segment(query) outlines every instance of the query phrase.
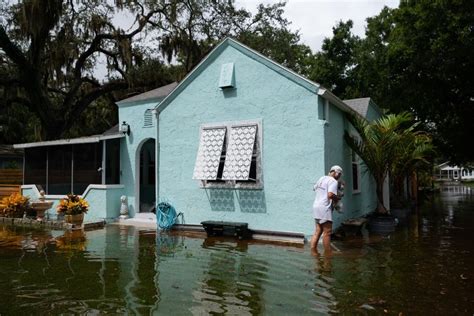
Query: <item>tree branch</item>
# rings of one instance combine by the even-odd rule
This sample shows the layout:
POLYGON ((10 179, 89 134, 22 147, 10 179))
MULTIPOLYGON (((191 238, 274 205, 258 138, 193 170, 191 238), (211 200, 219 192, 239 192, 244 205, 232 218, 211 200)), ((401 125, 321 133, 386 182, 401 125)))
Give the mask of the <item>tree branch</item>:
POLYGON ((64 123, 62 127, 62 131, 67 131, 72 125, 77 118, 87 107, 91 103, 100 97, 110 92, 128 87, 128 84, 124 81, 117 82, 111 82, 91 91, 85 95, 75 103, 71 111, 65 115, 64 123))
POLYGON ((5 30, 3 26, 0 26, 0 46, 4 51, 8 57, 20 70, 26 72, 32 68, 30 64, 21 50, 13 43, 12 43, 5 30))

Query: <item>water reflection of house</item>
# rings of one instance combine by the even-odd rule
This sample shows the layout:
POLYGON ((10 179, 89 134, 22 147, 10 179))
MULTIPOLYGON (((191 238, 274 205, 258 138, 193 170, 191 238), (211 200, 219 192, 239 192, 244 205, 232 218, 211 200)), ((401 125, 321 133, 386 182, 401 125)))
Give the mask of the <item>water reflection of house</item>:
POLYGON ((343 166, 346 185, 344 201, 345 213, 335 215, 335 225, 347 218, 361 216, 376 208, 375 184, 359 159, 344 142, 344 131, 355 133, 345 115, 356 113, 370 120, 380 117, 380 111, 369 98, 343 101, 322 86, 306 79, 232 39, 225 39, 183 80, 118 102, 120 127, 101 135, 75 139, 15 145, 25 149, 25 177, 23 193, 37 197, 39 187, 45 189, 49 199, 60 199, 62 195, 71 192, 83 195, 92 205, 86 219, 97 218, 113 219, 119 216, 121 194, 127 196, 131 217, 150 217, 150 212, 157 199, 170 201, 184 216, 187 224, 197 224, 205 220, 246 221, 251 229, 311 233, 315 226, 311 220, 312 188, 317 179, 328 172, 331 165, 337 164, 343 166))
POLYGON ((466 166, 449 165, 449 163, 445 162, 435 167, 434 176, 436 180, 441 181, 474 181, 474 168, 466 166))

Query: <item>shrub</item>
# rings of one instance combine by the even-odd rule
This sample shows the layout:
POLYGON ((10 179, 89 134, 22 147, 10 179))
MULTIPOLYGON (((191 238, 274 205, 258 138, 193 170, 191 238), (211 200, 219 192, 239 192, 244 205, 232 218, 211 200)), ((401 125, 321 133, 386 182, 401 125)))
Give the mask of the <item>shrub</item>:
POLYGON ((29 211, 30 207, 29 206, 29 198, 18 193, 14 193, 9 196, 2 199, 1 203, 0 215, 7 217, 14 217, 18 218, 23 216, 25 212, 29 211))
POLYGON ((87 213, 89 206, 85 199, 82 198, 77 195, 72 194, 68 194, 65 198, 61 200, 57 207, 57 210, 58 214, 69 215, 75 215, 85 213, 87 213))

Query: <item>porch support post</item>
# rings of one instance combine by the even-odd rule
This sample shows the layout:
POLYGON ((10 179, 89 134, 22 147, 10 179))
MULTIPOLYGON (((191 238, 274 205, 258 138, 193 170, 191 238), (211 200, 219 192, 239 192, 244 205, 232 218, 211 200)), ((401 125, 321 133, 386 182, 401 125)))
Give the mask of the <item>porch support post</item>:
POLYGON ((101 178, 102 178, 101 182, 102 184, 106 184, 106 140, 103 140, 102 143, 102 165, 101 178))

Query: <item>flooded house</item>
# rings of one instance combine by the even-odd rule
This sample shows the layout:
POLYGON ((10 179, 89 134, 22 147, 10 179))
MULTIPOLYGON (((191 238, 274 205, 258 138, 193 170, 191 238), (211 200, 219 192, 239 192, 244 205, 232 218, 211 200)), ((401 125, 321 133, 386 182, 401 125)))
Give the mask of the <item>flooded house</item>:
POLYGON ((335 227, 345 219, 361 216, 376 209, 375 183, 361 161, 344 141, 344 132, 356 133, 345 115, 355 113, 371 121, 381 116, 380 109, 368 98, 343 101, 326 88, 301 76, 233 39, 227 38, 218 45, 179 83, 173 83, 118 102, 119 125, 103 134, 73 139, 14 145, 25 150, 25 169, 23 193, 35 198, 41 189, 46 192, 46 198, 58 201, 67 193, 73 192, 86 198, 91 206, 85 220, 100 219, 111 221, 118 219, 121 204, 120 197, 126 195, 130 218, 150 218, 157 201, 167 201, 183 214, 185 224, 199 224, 203 221, 212 220, 248 223, 250 229, 311 234, 315 226, 312 218, 313 186, 318 178, 327 173, 331 165, 341 165, 344 171, 345 190, 343 212, 334 214, 335 227))

